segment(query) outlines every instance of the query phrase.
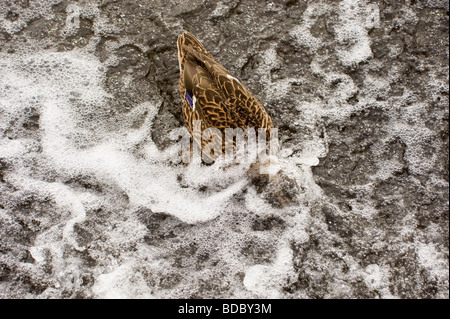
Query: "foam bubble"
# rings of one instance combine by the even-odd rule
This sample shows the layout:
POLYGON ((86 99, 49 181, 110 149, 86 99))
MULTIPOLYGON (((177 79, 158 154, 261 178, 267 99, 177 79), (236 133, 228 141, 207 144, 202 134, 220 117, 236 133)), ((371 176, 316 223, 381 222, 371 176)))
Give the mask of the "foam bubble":
POLYGON ((109 273, 99 275, 93 288, 93 291, 98 298, 105 299, 153 299, 151 288, 149 288, 141 274, 134 269, 134 263, 130 262, 120 266, 109 273))
POLYGON ((366 267, 364 271, 366 274, 364 277, 364 281, 369 288, 370 289, 379 291, 383 298, 393 298, 392 294, 389 291, 388 287, 389 275, 389 271, 388 267, 384 266, 380 266, 376 264, 371 264, 366 267))
POLYGON ((448 260, 444 257, 445 253, 440 251, 435 244, 431 243, 426 244, 424 243, 420 243, 417 248, 418 258, 421 264, 426 270, 430 272, 435 279, 441 281, 446 281, 448 277, 448 260))
MULTIPOLYGON (((338 51, 338 56, 343 64, 347 66, 355 65, 367 60, 372 57, 372 52, 370 46, 371 42, 368 33, 367 27, 373 27, 374 23, 369 23, 367 8, 368 8, 366 1, 361 1, 345 0, 340 3, 340 15, 341 23, 335 27, 337 41, 341 44, 342 48, 338 51)), ((370 12, 375 15, 375 19, 377 12, 370 12)))
POLYGON ((53 6, 63 1, 61 0, 49 0, 47 1, 30 1, 26 7, 22 5, 18 5, 11 7, 6 2, 6 5, 0 5, 0 24, 2 28, 6 32, 10 34, 16 33, 22 30, 30 21, 35 20, 42 17, 47 19, 50 15, 53 6))
POLYGON ((310 30, 314 23, 318 15, 323 11, 325 7, 323 3, 318 4, 312 4, 308 6, 304 12, 302 17, 302 21, 289 32, 296 38, 300 45, 305 46, 311 50, 316 51, 322 47, 323 43, 320 39, 315 37, 311 34, 310 30))
POLYGON ((283 295, 281 290, 285 282, 286 282, 290 275, 293 275, 292 256, 292 249, 287 246, 278 247, 277 257, 274 263, 270 265, 255 265, 250 267, 246 270, 243 282, 246 288, 255 294, 258 298, 279 298, 283 295))

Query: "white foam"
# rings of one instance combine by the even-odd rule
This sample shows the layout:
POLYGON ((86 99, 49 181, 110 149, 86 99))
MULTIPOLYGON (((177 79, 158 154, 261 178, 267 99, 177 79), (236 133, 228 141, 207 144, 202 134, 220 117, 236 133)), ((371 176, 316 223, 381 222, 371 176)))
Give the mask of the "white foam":
MULTIPOLYGON (((136 108, 123 123, 127 124, 147 111, 146 123, 141 129, 131 130, 122 130, 118 133, 107 133, 106 124, 95 121, 83 127, 78 119, 82 115, 96 115, 96 112, 102 112, 107 95, 102 88, 101 64, 96 60, 87 56, 81 60, 79 53, 73 52, 64 54, 42 54, 25 59, 24 64, 36 64, 36 70, 18 77, 27 79, 23 81, 16 81, 17 74, 13 72, 5 72, 12 75, 4 81, 18 85, 16 89, 26 93, 21 98, 31 97, 38 94, 43 97, 40 103, 42 110, 40 121, 43 128, 42 135, 43 154, 51 160, 53 166, 65 175, 92 174, 101 180, 116 184, 127 193, 132 204, 138 206, 149 206, 156 211, 161 211, 173 214, 182 220, 190 222, 205 221, 218 215, 220 206, 245 184, 243 181, 233 185, 228 190, 203 200, 198 200, 198 194, 191 190, 184 190, 177 184, 176 177, 180 170, 168 167, 162 163, 165 159, 163 154, 159 154, 153 143, 148 139, 151 122, 158 108, 151 102, 144 103, 136 108), (141 142, 145 143, 148 159, 160 159, 156 164, 135 157, 129 153, 129 149, 141 142), (80 136, 90 140, 94 146, 83 150, 79 149, 80 136), (41 71, 44 65, 53 65, 57 63, 61 65, 60 69, 45 70, 42 75, 41 71), (77 92, 77 103, 71 103, 72 96, 68 92, 77 92), (21 85, 34 88, 27 92, 22 90, 21 85), (97 134, 92 134, 91 127, 96 127, 97 134), (88 87, 84 85, 86 81, 90 83, 88 87)), ((23 141, 3 142, 8 144, 5 154, 23 153, 23 141)), ((3 67, 10 69, 21 69, 12 61, 8 61, 3 67)), ((207 172, 197 172, 191 176, 207 176, 207 172)), ((15 101, 11 99, 6 106, 11 108, 15 101)))
MULTIPOLYGON (((153 118, 157 114, 158 103, 150 101, 139 105, 122 120, 123 129, 111 131, 107 123, 103 122, 103 114, 107 113, 106 102, 109 97, 102 87, 104 78, 102 65, 96 58, 82 51, 74 51, 65 53, 44 53, 26 57, 22 62, 5 56, 6 63, 1 65, 8 77, 2 79, 2 83, 14 83, 14 88, 7 92, 2 104, 4 110, 17 113, 17 96, 24 100, 39 96, 38 106, 41 110, 40 120, 42 140, 42 154, 50 161, 44 165, 50 166, 66 177, 82 175, 94 176, 100 181, 116 185, 128 195, 131 205, 136 207, 145 206, 156 212, 163 212, 171 214, 188 223, 203 222, 214 218, 223 211, 232 196, 243 188, 248 183, 242 177, 248 167, 244 165, 224 170, 220 168, 220 164, 200 168, 193 163, 187 167, 171 167, 163 163, 168 159, 169 153, 159 152, 149 136, 153 118), (219 191, 204 196, 194 188, 208 185, 214 188, 220 187, 219 191), (130 124, 147 113, 143 126, 138 129, 129 129, 130 124), (137 158, 129 151, 137 145, 142 145, 144 158, 137 158), (180 186, 176 178, 182 173, 191 189, 180 186), (80 148, 80 142, 84 142, 87 147, 80 148)), ((81 206, 75 202, 72 204, 73 217, 64 232, 68 237, 74 224, 83 220, 84 213, 81 206)), ((5 153, 23 154, 23 140, 8 142, 1 141, 7 149, 5 153)))
POLYGON ((375 15, 375 20, 380 18, 376 16, 377 12, 376 10, 372 10, 373 6, 369 7, 367 1, 344 0, 340 4, 340 12, 339 16, 341 21, 335 28, 337 41, 343 46, 338 52, 338 56, 343 64, 347 66, 355 65, 367 60, 372 57, 372 52, 370 46, 371 42, 368 33, 368 29, 377 25, 377 23, 370 22, 369 15, 375 15))
POLYGON ((384 266, 380 266, 376 264, 369 264, 364 270, 365 274, 364 281, 369 289, 378 291, 381 295, 382 298, 391 298, 393 297, 389 290, 389 267, 384 266))
POLYGON ((329 4, 321 1, 309 4, 303 15, 299 24, 289 32, 296 37, 299 44, 308 48, 314 53, 325 45, 325 41, 312 35, 310 31, 318 17, 328 12, 338 12, 340 22, 334 25, 334 30, 335 39, 339 45, 337 55, 343 65, 348 66, 356 65, 361 62, 365 61, 372 57, 372 53, 370 47, 371 42, 368 33, 368 29, 380 27, 379 15, 379 11, 378 7, 365 1, 346 0, 339 3, 338 7, 329 4))
POLYGON ((29 1, 28 6, 26 7, 19 5, 12 6, 6 2, 0 5, 0 25, 7 33, 12 34, 21 31, 30 21, 35 20, 42 17, 45 18, 49 18, 51 14, 52 8, 55 5, 63 1, 61 0, 49 0, 45 1, 29 1), (12 12, 16 15, 16 19, 7 19, 8 11, 13 8, 12 12))
POLYGON ((254 293, 259 298, 282 298, 282 288, 290 276, 294 276, 292 261, 292 250, 287 244, 278 248, 276 261, 270 265, 260 265, 260 264, 249 267, 245 272, 245 276, 243 282, 244 286, 250 291, 254 293))
POLYGON ((404 123, 397 122, 392 125, 391 135, 400 137, 407 147, 405 151, 404 158, 408 165, 410 172, 422 175, 427 175, 430 169, 438 159, 436 151, 431 153, 424 148, 429 147, 432 149, 438 149, 438 145, 432 145, 434 144, 429 142, 432 141, 433 132, 424 126, 419 127, 404 123))
POLYGON ((34 246, 30 248, 29 251, 35 261, 39 264, 44 262, 46 257, 45 254, 46 251, 45 248, 41 247, 34 246))
POLYGON ((151 288, 148 287, 142 275, 134 269, 134 262, 130 262, 120 266, 110 273, 102 274, 97 277, 95 285, 92 289, 97 298, 106 299, 153 299, 151 288))
POLYGON ((440 251, 435 244, 431 243, 426 244, 421 242, 417 247, 416 251, 420 262, 423 267, 437 280, 444 282, 448 279, 448 271, 449 267, 448 260, 445 256, 445 252, 440 251))
POLYGON ((318 50, 323 45, 322 40, 313 36, 310 31, 311 28, 315 22, 315 18, 327 8, 326 4, 321 1, 320 2, 312 3, 307 7, 302 16, 302 19, 299 24, 292 29, 289 33, 296 38, 300 45, 305 46, 310 49, 314 51, 318 50))

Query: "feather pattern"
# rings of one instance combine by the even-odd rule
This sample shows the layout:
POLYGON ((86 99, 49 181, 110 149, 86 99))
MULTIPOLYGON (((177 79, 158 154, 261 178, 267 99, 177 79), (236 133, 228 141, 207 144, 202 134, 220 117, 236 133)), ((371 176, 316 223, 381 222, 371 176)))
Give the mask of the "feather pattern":
MULTIPOLYGON (((261 103, 243 84, 230 74, 226 68, 216 61, 196 37, 186 32, 179 36, 177 42, 179 66, 180 70, 179 87, 182 103, 182 109, 185 123, 193 139, 193 120, 201 120, 201 131, 212 127, 220 130, 224 134, 225 128, 241 128, 245 130, 249 127, 267 129, 266 137, 269 137, 269 131, 273 126, 271 118, 261 103)), ((202 147, 209 142, 203 140, 202 147)), ((225 151, 224 143, 221 150, 225 151)), ((222 141, 226 140, 222 136, 222 141)))

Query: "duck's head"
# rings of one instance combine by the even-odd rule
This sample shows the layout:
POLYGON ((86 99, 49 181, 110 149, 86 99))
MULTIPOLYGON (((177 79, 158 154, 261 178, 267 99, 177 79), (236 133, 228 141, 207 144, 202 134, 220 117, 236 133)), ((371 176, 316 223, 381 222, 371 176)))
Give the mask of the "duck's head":
POLYGON ((193 56, 193 52, 199 52, 203 53, 207 52, 205 48, 196 37, 189 33, 185 32, 179 36, 177 41, 178 55, 180 74, 182 81, 182 85, 185 91, 184 95, 193 109, 195 111, 195 97, 193 94, 193 89, 194 85, 193 81, 194 77, 197 73, 202 72, 202 66, 200 62, 193 56))
POLYGON ((193 35, 188 32, 185 32, 179 36, 177 40, 178 56, 178 57, 180 72, 182 72, 186 58, 188 54, 187 49, 189 47, 196 51, 203 52, 207 52, 205 48, 201 42, 193 35))

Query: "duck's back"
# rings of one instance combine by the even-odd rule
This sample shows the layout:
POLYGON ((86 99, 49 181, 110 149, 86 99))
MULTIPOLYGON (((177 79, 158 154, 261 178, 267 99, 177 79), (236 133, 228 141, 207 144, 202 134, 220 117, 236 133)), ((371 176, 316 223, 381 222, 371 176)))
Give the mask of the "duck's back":
POLYGON ((180 71, 179 87, 183 105, 183 113, 187 128, 193 135, 193 120, 201 120, 201 130, 211 127, 219 129, 224 133, 225 128, 241 128, 245 131, 248 127, 269 129, 273 127, 272 120, 260 102, 245 86, 229 73, 227 69, 214 59, 196 37, 189 33, 183 33, 177 40, 180 71))

